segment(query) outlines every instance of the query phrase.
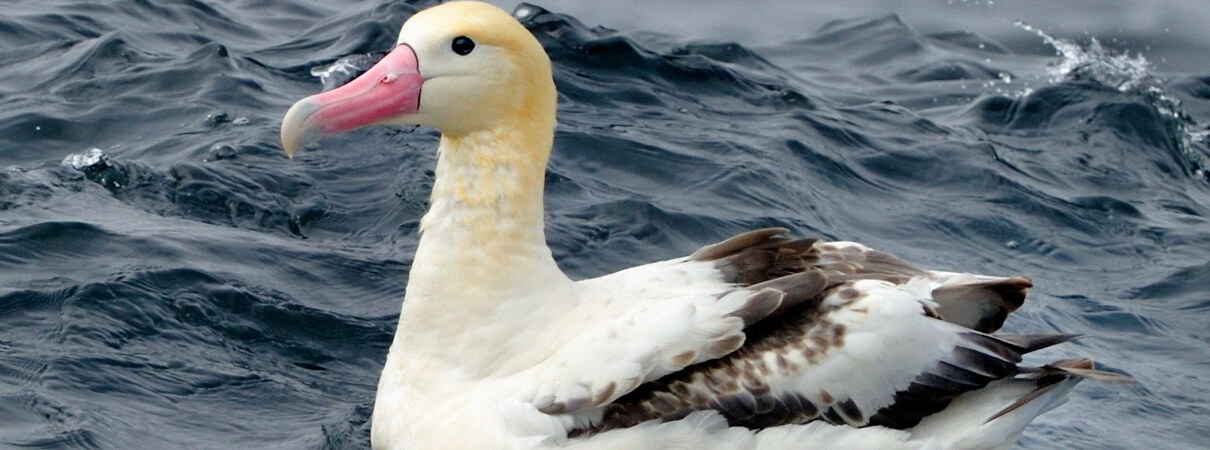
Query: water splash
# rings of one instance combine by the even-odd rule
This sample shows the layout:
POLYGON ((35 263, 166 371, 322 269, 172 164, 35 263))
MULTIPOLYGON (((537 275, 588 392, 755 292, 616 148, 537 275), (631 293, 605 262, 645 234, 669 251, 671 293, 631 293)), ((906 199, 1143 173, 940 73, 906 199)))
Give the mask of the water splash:
POLYGON ((1037 35, 1056 50, 1056 55, 1063 57, 1059 62, 1051 67, 1051 83, 1074 79, 1092 79, 1106 86, 1113 87, 1125 93, 1137 88, 1153 78, 1149 72, 1151 68, 1150 63, 1140 54, 1132 56, 1127 53, 1116 54, 1104 48, 1094 36, 1086 47, 1076 42, 1054 37, 1039 29, 1019 21, 1015 25, 1037 35))
POLYGON ((101 149, 94 147, 80 153, 70 154, 62 161, 63 165, 69 166, 76 170, 83 171, 98 171, 103 170, 109 166, 108 157, 101 149))
POLYGON ((1210 139, 1210 132, 1196 132, 1193 120, 1181 107, 1181 101, 1165 89, 1163 81, 1152 74, 1153 67, 1141 53, 1132 56, 1127 52, 1117 53, 1106 48, 1093 36, 1086 45, 1052 36, 1041 30, 1017 20, 1016 26, 1037 35, 1055 49, 1061 60, 1050 67, 1051 83, 1067 81, 1092 81, 1123 93, 1143 96, 1162 115, 1172 120, 1179 129, 1181 151, 1191 165, 1194 176, 1206 179, 1208 166, 1204 158, 1195 148, 1195 144, 1210 139))
POLYGON ((320 78, 324 92, 345 84, 368 69, 381 58, 381 55, 369 54, 356 54, 343 57, 329 65, 312 68, 309 73, 313 76, 320 78))
POLYGON ((68 155, 61 163, 83 173, 86 178, 112 190, 128 185, 126 171, 110 160, 109 156, 99 148, 94 147, 79 153, 68 155))
POLYGON ((1010 91, 1015 79, 1011 73, 1004 71, 999 71, 994 79, 989 79, 981 84, 984 89, 994 90, 996 94, 1017 97, 1022 97, 1029 94, 1028 86, 1023 90, 1014 93, 1010 91))

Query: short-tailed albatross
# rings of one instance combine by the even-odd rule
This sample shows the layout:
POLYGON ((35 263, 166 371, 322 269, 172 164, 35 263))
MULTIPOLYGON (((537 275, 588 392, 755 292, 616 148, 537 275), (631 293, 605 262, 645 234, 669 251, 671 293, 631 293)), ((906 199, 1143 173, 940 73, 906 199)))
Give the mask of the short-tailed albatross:
POLYGON ((543 235, 543 183, 555 127, 556 93, 549 59, 534 36, 506 12, 484 3, 455 1, 416 13, 402 27, 397 46, 367 72, 343 87, 300 100, 287 111, 280 134, 288 155, 323 136, 369 125, 430 125, 442 131, 430 210, 425 214, 396 334, 380 379, 372 419, 373 448, 522 448, 545 447, 639 448, 992 448, 1012 445, 1030 419, 1057 405, 1081 378, 1120 378, 1094 369, 1089 359, 1068 359, 1036 367, 1021 365, 1022 354, 1071 339, 1071 335, 992 335, 1024 299, 1030 280, 922 270, 860 244, 788 238, 784 229, 755 230, 703 248, 686 257, 642 265, 594 279, 572 281, 557 267, 543 235))

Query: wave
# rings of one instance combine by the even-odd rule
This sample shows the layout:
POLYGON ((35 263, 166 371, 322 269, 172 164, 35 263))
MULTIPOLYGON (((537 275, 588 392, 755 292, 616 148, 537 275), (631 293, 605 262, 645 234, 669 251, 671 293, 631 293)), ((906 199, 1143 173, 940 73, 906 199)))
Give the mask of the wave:
MULTIPOLYGON (((437 134, 427 129, 368 129, 328 139, 288 163, 277 144, 279 118, 292 101, 345 82, 393 45, 399 24, 427 2, 193 2, 20 3, 0 18, 0 76, 11 80, 0 91, 0 323, 0 444, 118 448, 216 446, 365 447, 375 380, 391 335, 432 181, 437 134)), ((1159 75, 1144 57, 1111 51, 1095 39, 1082 44, 1041 33, 1023 35, 1059 49, 1027 53, 971 31, 923 33, 895 15, 837 20, 789 41, 757 46, 589 26, 573 17, 522 4, 515 12, 547 48, 554 63, 560 119, 547 180, 547 236, 561 267, 576 276, 591 276, 648 261, 684 255, 711 240, 755 227, 786 226, 801 234, 862 241, 925 266, 1033 276, 1039 289, 1009 330, 1083 332, 1082 351, 1145 381, 1137 392, 1080 387, 1069 404, 1042 418, 1021 441, 1028 448, 1054 448, 1058 438, 1090 447, 1160 441, 1205 446, 1193 422, 1207 402, 1191 396, 1208 343, 1200 337, 1210 202, 1205 167, 1210 75, 1159 75)))

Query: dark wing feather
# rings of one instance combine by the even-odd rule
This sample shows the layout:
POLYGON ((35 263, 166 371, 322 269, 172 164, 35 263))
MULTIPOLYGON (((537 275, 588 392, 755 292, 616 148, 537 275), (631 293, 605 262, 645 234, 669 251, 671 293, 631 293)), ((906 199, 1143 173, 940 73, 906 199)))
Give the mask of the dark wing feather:
POLYGON ((985 333, 991 333, 999 329, 1009 314, 1021 306, 1032 283, 1028 278, 1019 276, 1007 278, 986 277, 957 283, 940 283, 940 278, 961 274, 925 271, 914 267, 891 255, 854 244, 822 242, 815 238, 793 239, 782 236, 788 230, 781 228, 770 228, 748 232, 700 249, 689 257, 689 261, 712 261, 728 282, 756 288, 773 287, 785 292, 786 298, 779 312, 803 301, 821 299, 823 291, 846 281, 872 279, 901 284, 917 277, 937 278, 940 284, 932 291, 932 300, 938 304, 936 312, 942 319, 985 333), (810 288, 805 289, 793 284, 805 282, 810 288))

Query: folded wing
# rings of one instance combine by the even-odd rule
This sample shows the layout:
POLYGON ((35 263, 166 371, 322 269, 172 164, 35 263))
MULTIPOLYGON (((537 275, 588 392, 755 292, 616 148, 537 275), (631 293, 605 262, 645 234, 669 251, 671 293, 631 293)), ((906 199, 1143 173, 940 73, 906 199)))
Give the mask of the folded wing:
POLYGON ((1030 386, 1017 402, 1001 405, 985 421, 1007 414, 1046 392, 1059 381, 1102 373, 1083 363, 1028 368, 1019 365, 1024 354, 1072 339, 1070 335, 991 335, 1023 301, 1031 282, 1023 277, 1007 278, 922 270, 856 243, 782 238, 783 229, 757 230, 702 249, 687 258, 648 265, 589 281, 593 292, 633 296, 588 302, 584 311, 609 316, 597 328, 585 330, 553 360, 562 360, 587 351, 583 368, 557 391, 538 396, 541 411, 572 418, 572 435, 586 436, 654 421, 677 420, 706 409, 719 412, 730 425, 756 429, 821 421, 836 425, 908 429, 948 407, 957 398, 1001 380, 1015 379, 1030 386))

